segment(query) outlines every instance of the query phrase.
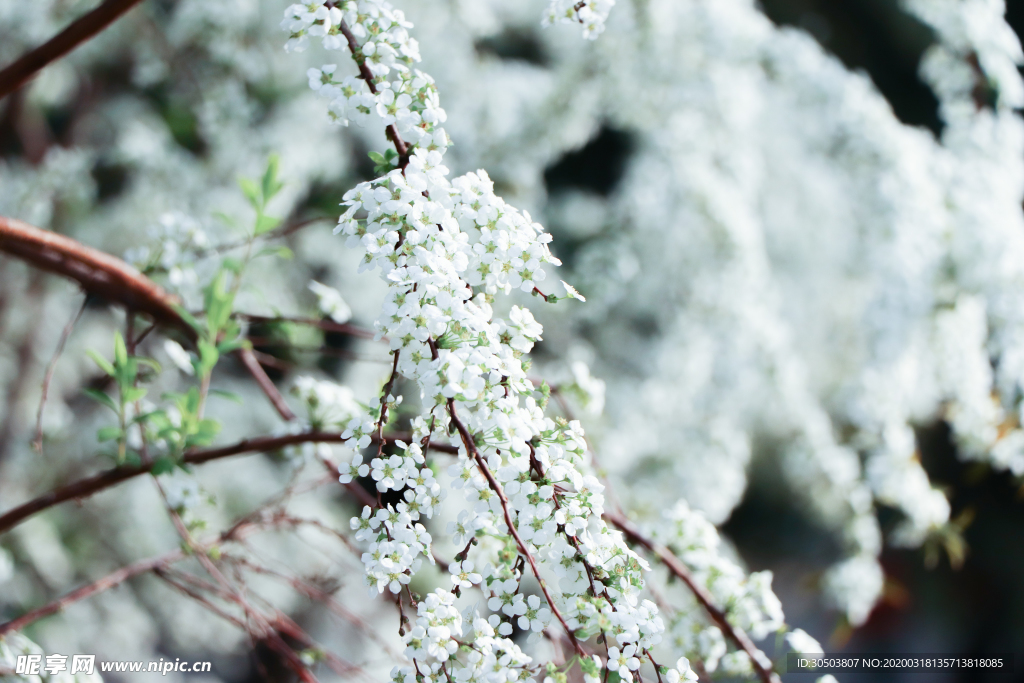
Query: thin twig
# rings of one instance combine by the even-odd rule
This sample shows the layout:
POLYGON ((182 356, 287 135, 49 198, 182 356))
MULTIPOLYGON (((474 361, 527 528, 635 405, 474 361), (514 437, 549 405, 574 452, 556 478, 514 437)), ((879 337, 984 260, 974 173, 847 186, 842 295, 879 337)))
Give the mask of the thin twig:
POLYGON ((0 625, 0 638, 10 632, 19 630, 40 619, 62 611, 69 605, 110 589, 136 576, 147 573, 160 566, 181 560, 186 555, 180 550, 154 558, 147 559, 122 568, 104 577, 70 592, 54 601, 0 625))
POLYGON ((282 418, 287 421, 295 420, 295 415, 263 368, 250 347, 241 347, 236 353, 240 361, 253 378, 282 418))
POLYGON ((25 54, 0 72, 0 98, 4 97, 19 88, 48 64, 62 57, 103 30, 141 0, 106 0, 108 1, 73 22, 66 28, 47 42, 25 54))
POLYGON ((63 352, 72 331, 86 309, 87 302, 85 298, 75 314, 68 322, 63 330, 56 349, 47 367, 42 385, 41 396, 37 412, 35 437, 33 444, 36 451, 41 453, 43 446, 43 419, 44 409, 53 375, 58 361, 63 352))
MULTIPOLYGON (((114 468, 58 488, 10 510, 0 516, 0 534, 4 533, 34 514, 69 500, 84 498, 150 471, 155 463, 149 463, 136 466, 125 466, 114 468)), ((245 439, 232 445, 216 448, 188 451, 182 459, 185 464, 196 465, 231 456, 244 454, 275 451, 288 446, 306 443, 341 443, 346 441, 340 433, 306 432, 306 433, 245 439)), ((431 442, 430 449, 451 453, 457 452, 457 448, 448 444, 431 442)), ((408 441, 411 437, 407 434, 397 434, 385 438, 389 441, 398 440, 408 441)), ((362 490, 354 481, 350 485, 362 490)), ((333 471, 338 472, 336 465, 333 471)))

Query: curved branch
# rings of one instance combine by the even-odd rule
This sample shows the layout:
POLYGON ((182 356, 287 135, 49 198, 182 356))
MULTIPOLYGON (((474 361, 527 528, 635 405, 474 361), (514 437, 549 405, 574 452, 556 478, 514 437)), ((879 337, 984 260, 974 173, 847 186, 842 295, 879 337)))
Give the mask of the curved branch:
POLYGON ((770 667, 766 667, 759 657, 764 656, 743 630, 732 625, 727 619, 725 612, 715 605, 713 596, 701 585, 696 580, 688 568, 666 547, 643 535, 637 527, 619 513, 606 511, 603 516, 608 522, 617 527, 634 543, 643 547, 657 556, 670 572, 682 581, 689 589, 713 621, 734 644, 748 655, 756 672, 763 683, 782 683, 770 667))
MULTIPOLYGON (((34 514, 72 499, 81 499, 151 471, 155 462, 141 465, 114 468, 58 488, 10 510, 0 516, 0 534, 4 533, 34 514)), ((191 451, 185 454, 183 461, 187 464, 196 465, 235 455, 273 451, 287 446, 305 443, 341 443, 345 440, 340 433, 328 433, 309 432, 279 436, 269 436, 243 440, 231 445, 217 448, 191 451)), ((457 448, 447 444, 431 443, 430 448, 443 452, 457 453, 457 448)), ((385 442, 400 439, 408 440, 411 436, 399 434, 391 437, 385 437, 385 442)))
POLYGON ((0 99, 12 93, 33 77, 48 64, 62 57, 103 30, 141 0, 108 0, 98 7, 76 20, 54 37, 42 45, 28 52, 0 72, 0 99))
POLYGON ((75 280, 88 292, 122 305, 130 311, 148 314, 156 321, 182 331, 192 342, 196 340, 196 332, 176 310, 179 300, 124 261, 65 236, 35 227, 13 218, 0 217, 0 250, 43 270, 75 280))
POLYGON ((0 624, 0 638, 13 631, 19 630, 40 619, 57 613, 63 610, 69 605, 110 589, 130 579, 183 559, 185 555, 183 551, 179 550, 158 557, 140 561, 122 568, 89 584, 80 587, 49 603, 5 623, 0 624))

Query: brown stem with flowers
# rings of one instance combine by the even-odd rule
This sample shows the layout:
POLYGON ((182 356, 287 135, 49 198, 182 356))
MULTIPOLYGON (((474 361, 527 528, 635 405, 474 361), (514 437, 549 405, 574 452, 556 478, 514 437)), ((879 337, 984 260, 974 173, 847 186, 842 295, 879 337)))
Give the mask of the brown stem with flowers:
POLYGON ((781 683, 780 678, 770 668, 765 666, 759 658, 760 652, 744 631, 732 625, 728 620, 725 612, 715 604, 713 596, 695 578, 687 567, 666 547, 645 536, 635 525, 619 513, 605 511, 604 518, 610 523, 621 530, 632 542, 645 548, 658 557, 674 576, 682 581, 694 595, 705 611, 727 637, 740 649, 748 655, 756 672, 763 683, 781 683))
POLYGON ((491 472, 475 444, 472 437, 467 428, 457 415, 454 398, 449 398, 447 404, 449 416, 458 431, 468 453, 472 455, 478 468, 485 477, 490 488, 496 495, 502 508, 505 522, 520 551, 529 563, 534 574, 553 613, 561 624, 569 638, 577 654, 581 657, 586 656, 575 635, 568 625, 554 601, 540 572, 535 559, 520 536, 512 518, 507 499, 502 488, 491 472))
MULTIPOLYGON (((342 20, 338 28, 345 37, 352 56, 358 67, 360 77, 366 82, 371 93, 376 94, 377 90, 374 80, 374 76, 365 62, 365 58, 359 59, 360 46, 346 22, 342 20)), ((398 153, 398 168, 404 170, 409 163, 410 153, 408 145, 401 137, 394 123, 386 127, 386 135, 393 143, 398 153)))

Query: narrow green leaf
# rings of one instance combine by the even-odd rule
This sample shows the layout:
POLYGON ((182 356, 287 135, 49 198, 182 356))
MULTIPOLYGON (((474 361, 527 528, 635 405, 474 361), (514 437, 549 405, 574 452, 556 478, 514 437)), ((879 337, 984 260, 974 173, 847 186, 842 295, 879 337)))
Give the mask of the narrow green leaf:
POLYGON ((119 413, 119 406, 112 398, 105 393, 96 389, 86 388, 82 390, 86 395, 109 408, 116 413, 119 413))
POLYGON ((192 386, 184 397, 184 401, 185 413, 189 416, 194 416, 198 414, 200 402, 200 393, 198 387, 192 386))
POLYGON ((141 399, 146 395, 148 390, 143 387, 128 387, 123 390, 122 396, 125 403, 133 403, 141 399))
POLYGON ((85 351, 97 365, 102 370, 109 376, 115 376, 115 368, 109 361, 92 349, 85 351))
POLYGON ((102 427, 97 432, 97 440, 101 443, 108 441, 119 439, 122 434, 121 428, 114 426, 102 427))
POLYGON ((115 366, 123 366, 127 365, 128 355, 124 339, 119 331, 115 331, 114 340, 114 350, 115 366))
POLYGON ((376 151, 369 151, 368 156, 375 164, 380 165, 386 164, 389 161, 382 154, 376 151))
POLYGON ((222 260, 222 268, 231 272, 237 275, 243 270, 243 264, 241 260, 233 257, 229 257, 222 260))
POLYGON ((279 167, 279 155, 273 154, 269 156, 267 168, 262 179, 262 192, 264 203, 269 202, 272 197, 280 190, 283 184, 279 182, 277 178, 279 167))
POLYGON ((243 399, 239 394, 223 390, 215 389, 211 389, 209 393, 220 397, 234 402, 240 405, 243 405, 243 399))
POLYGON ((257 218, 255 226, 255 235, 259 236, 271 231, 279 225, 282 219, 276 217, 260 214, 257 218))
POLYGON ((219 353, 223 355, 233 352, 239 349, 251 346, 248 340, 240 338, 237 338, 230 341, 226 341, 219 344, 216 348, 219 353))
POLYGON ((158 373, 162 372, 162 368, 160 364, 154 359, 146 357, 136 356, 138 357, 134 357, 135 362, 141 365, 149 367, 158 373))
POLYGON ((290 260, 294 258, 294 252, 287 247, 281 246, 269 247, 263 249, 255 255, 256 258, 266 256, 272 256, 280 258, 284 260, 290 260))
POLYGON ((261 189, 254 180, 247 178, 239 178, 239 185, 250 204, 259 211, 263 204, 261 193, 261 189))
POLYGON ((173 308, 180 317, 198 333, 202 332, 202 326, 194 316, 181 306, 177 304, 173 304, 173 308))

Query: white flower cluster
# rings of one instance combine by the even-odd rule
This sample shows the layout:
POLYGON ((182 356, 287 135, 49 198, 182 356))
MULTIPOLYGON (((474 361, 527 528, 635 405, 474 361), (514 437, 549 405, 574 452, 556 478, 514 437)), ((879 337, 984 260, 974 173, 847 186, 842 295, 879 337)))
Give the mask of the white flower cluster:
POLYGON ((542 23, 549 25, 557 23, 577 23, 583 25, 583 37, 593 40, 605 30, 605 23, 616 0, 549 0, 542 23))
MULTIPOLYGON (((377 268, 389 290, 376 330, 389 339, 398 373, 418 384, 425 411, 414 423, 414 444, 397 443, 404 454, 378 455, 371 464, 378 491, 401 491, 407 502, 373 512, 368 508, 351 523, 371 549, 364 555, 368 582, 379 591, 399 592, 419 566, 419 554, 429 554, 429 536, 413 527, 412 501, 432 511, 432 502, 417 499, 417 471, 428 483, 420 441, 445 433, 459 444, 457 462, 450 466, 451 488, 464 490, 467 504, 450 530, 458 543, 484 532, 503 541, 466 549, 451 570, 457 589, 480 583, 493 613, 485 623, 503 635, 512 633, 512 621, 536 633, 544 629, 557 611, 572 631, 583 629, 613 640, 626 662, 621 675, 630 679, 631 664, 660 641, 664 626, 654 602, 639 599, 646 565, 603 520, 603 486, 587 469, 586 447, 580 423, 546 418, 528 379, 523 357, 541 337, 542 328, 528 309, 513 305, 507 318, 495 317, 491 304, 497 292, 538 292, 546 264, 559 264, 547 248, 550 238, 538 224, 497 197, 484 170, 449 181, 443 161, 444 144, 432 149, 416 146, 405 165, 348 192, 337 230, 364 253, 361 270, 377 268), (559 591, 545 603, 521 592, 524 564, 540 564, 539 582, 557 576, 559 591)), ((361 25, 359 44, 398 45, 409 41, 400 15, 383 2, 346 3, 346 25, 361 25), (388 30, 388 40, 374 38, 388 30)), ((422 656, 444 662, 452 653, 448 620, 452 609, 447 592, 438 590, 421 603, 422 637, 410 651, 414 661, 422 656)), ((312 6, 289 8, 285 24, 294 33, 320 34, 326 42, 344 17, 312 6)), ((393 397, 386 395, 386 406, 353 418, 344 435, 361 449, 384 427, 393 397)), ((406 75, 409 67, 391 52, 370 71, 381 84, 391 68, 406 75)), ((515 680, 516 654, 508 649, 498 662, 505 680, 515 680)), ((347 479, 366 472, 357 455, 347 479)), ((419 100, 435 107, 436 92, 419 100)), ((382 114, 381 124, 390 125, 399 119, 382 114)), ((354 56, 363 65, 368 52, 364 49, 354 56)), ((428 84, 424 76, 416 75, 409 83, 428 84)), ((313 89, 331 87, 313 78, 313 89)), ((455 672, 473 672, 471 663, 455 672)), ((409 107, 409 97, 395 101, 409 107)))
POLYGON ((149 228, 148 235, 153 244, 132 248, 125 252, 124 259, 144 272, 164 274, 171 289, 176 292, 190 293, 198 287, 198 276, 196 272, 197 254, 211 245, 207 232, 196 219, 182 212, 167 212, 160 216, 156 225, 149 228))
MULTIPOLYGON (((781 603, 771 589, 772 575, 770 571, 755 572, 748 575, 732 561, 722 555, 719 548, 720 540, 717 530, 701 513, 690 509, 685 502, 680 501, 673 509, 664 513, 664 522, 655 528, 652 535, 671 549, 692 570, 695 580, 706 589, 725 613, 729 623, 749 633, 753 639, 760 640, 784 627, 785 621, 781 603)), ((717 625, 709 624, 703 612, 697 608, 677 613, 672 617, 670 631, 676 643, 686 654, 700 658, 708 671, 714 672, 720 664, 726 672, 736 675, 749 673, 751 665, 746 652, 728 652, 723 634, 717 625)), ((762 652, 758 654, 766 662, 770 662, 762 652)))
POLYGON ((351 528, 356 531, 356 540, 368 542, 369 548, 362 556, 366 579, 371 595, 382 593, 386 587, 394 594, 398 594, 422 565, 422 555, 434 562, 430 549, 432 538, 422 524, 414 521, 418 518, 418 513, 407 510, 403 503, 396 509, 391 506, 377 508, 375 512, 368 506, 364 507, 361 517, 351 518, 351 528))
POLYGON ((461 683, 511 683, 529 678, 532 674, 528 666, 532 660, 510 639, 496 636, 492 624, 478 616, 473 617, 471 633, 465 634, 462 615, 454 605, 455 596, 445 590, 437 590, 426 597, 417 607, 418 614, 415 626, 402 638, 407 645, 405 653, 413 662, 413 666, 396 666, 391 673, 393 683, 415 683, 420 680, 441 683, 451 680, 461 683), (443 665, 455 656, 460 647, 457 637, 468 636, 464 643, 469 651, 462 666, 450 672, 442 669, 443 665))
POLYGON ((444 151, 450 142, 441 125, 448 116, 440 106, 436 88, 431 77, 411 67, 420 60, 418 44, 407 32, 411 25, 400 10, 371 0, 349 0, 329 9, 323 0, 305 5, 292 5, 286 11, 282 26, 291 33, 286 49, 303 50, 310 36, 321 37, 323 46, 329 50, 354 50, 352 57, 373 78, 369 82, 360 76, 335 77, 337 65, 332 64, 308 70, 310 88, 330 101, 329 110, 333 119, 344 126, 353 120, 362 125, 375 117, 385 126, 392 126, 410 147, 444 151))
POLYGON ((342 431, 349 426, 350 421, 354 416, 362 413, 362 409, 357 402, 352 391, 349 387, 326 380, 322 380, 309 376, 298 376, 294 381, 290 392, 299 399, 306 412, 306 422, 305 427, 314 431, 342 431))
MULTIPOLYGON (((281 431, 282 434, 300 434, 310 432, 343 432, 364 413, 350 388, 331 381, 308 376, 299 376, 294 379, 290 393, 298 399, 304 411, 305 415, 286 424, 281 431)), ((339 457, 348 458, 353 447, 339 446, 325 442, 307 442, 286 447, 284 451, 285 456, 298 463, 315 458, 334 460, 339 457), (336 455, 336 451, 342 451, 341 455, 336 455)), ((368 469, 362 462, 361 456, 356 452, 351 468, 353 477, 364 476, 368 469), (360 474, 360 466, 366 469, 360 474)), ((368 435, 360 448, 364 448, 369 442, 368 435)), ((343 466, 342 472, 349 472, 343 466)))

